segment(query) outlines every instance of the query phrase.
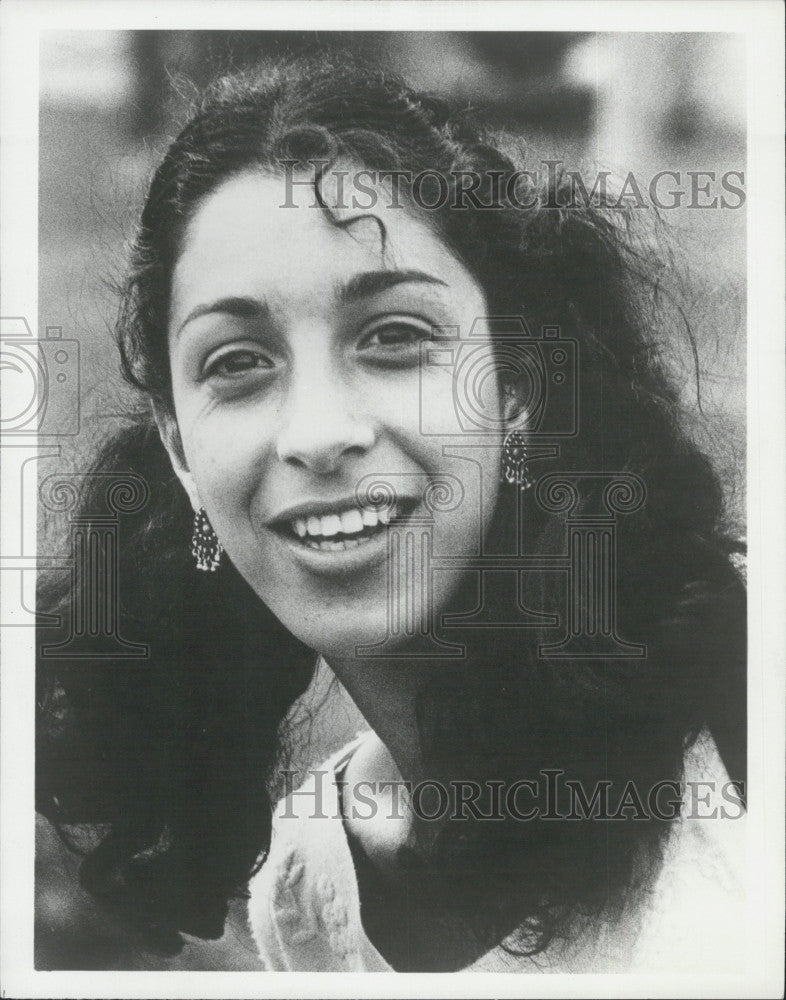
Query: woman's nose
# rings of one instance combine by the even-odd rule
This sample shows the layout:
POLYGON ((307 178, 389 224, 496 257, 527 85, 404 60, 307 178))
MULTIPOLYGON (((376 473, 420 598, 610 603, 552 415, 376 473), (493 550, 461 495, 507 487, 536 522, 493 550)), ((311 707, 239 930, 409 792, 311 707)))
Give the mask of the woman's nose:
POLYGON ((292 386, 284 412, 277 442, 277 455, 282 462, 298 466, 323 475, 337 471, 345 457, 362 455, 373 446, 375 439, 374 425, 371 421, 355 412, 345 387, 331 383, 327 372, 323 369, 321 373, 313 373, 313 377, 299 379, 297 384, 292 386))

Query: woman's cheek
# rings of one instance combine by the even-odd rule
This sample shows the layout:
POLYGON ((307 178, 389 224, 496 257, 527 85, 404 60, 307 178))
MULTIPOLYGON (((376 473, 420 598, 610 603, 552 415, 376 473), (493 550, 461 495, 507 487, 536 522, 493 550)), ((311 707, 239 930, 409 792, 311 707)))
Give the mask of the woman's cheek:
POLYGON ((358 396, 365 408, 372 403, 378 423, 388 428, 393 434, 400 433, 421 438, 424 445, 430 440, 430 426, 444 426, 447 420, 451 426, 456 425, 452 371, 441 368, 432 371, 419 365, 402 370, 381 370, 366 376, 361 382, 358 396))
POLYGON ((237 532, 237 519, 247 520, 247 500, 253 493, 260 470, 260 452, 264 450, 261 422, 241 413, 230 415, 214 407, 209 413, 203 413, 192 429, 190 449, 186 449, 186 459, 193 455, 192 472, 203 503, 211 517, 214 527, 221 537, 220 525, 224 527, 224 534, 237 532))
POLYGON ((462 430, 457 417, 456 388, 453 365, 442 361, 451 354, 443 348, 435 348, 428 356, 419 374, 419 406, 418 410, 420 425, 424 433, 460 434, 462 430), (429 357, 435 360, 428 364, 429 357))

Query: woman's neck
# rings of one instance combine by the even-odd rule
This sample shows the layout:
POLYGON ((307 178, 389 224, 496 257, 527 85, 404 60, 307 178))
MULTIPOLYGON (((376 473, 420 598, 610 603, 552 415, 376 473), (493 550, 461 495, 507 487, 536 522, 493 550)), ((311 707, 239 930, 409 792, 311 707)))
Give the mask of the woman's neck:
POLYGON ((330 658, 329 665, 343 685, 368 724, 378 736, 382 746, 376 750, 375 767, 382 777, 392 780, 422 781, 425 777, 421 742, 417 718, 417 705, 418 699, 427 682, 434 677, 436 671, 446 672, 446 667, 421 661, 408 661, 404 659, 362 659, 352 658, 330 658))
MULTIPOLYGON (((367 855, 381 871, 395 871, 399 864, 400 851, 404 848, 426 857, 453 810, 449 807, 440 818, 426 822, 416 819, 410 807, 410 789, 441 779, 439 775, 432 773, 423 750, 417 707, 426 686, 435 682, 449 683, 456 668, 436 661, 396 659, 363 659, 331 660, 330 665, 375 734, 375 738, 366 741, 351 759, 345 773, 345 797, 351 805, 355 790, 373 800, 373 807, 351 806, 345 817, 349 835, 358 841, 367 855)), ((431 812, 427 803, 423 802, 424 812, 431 812)))

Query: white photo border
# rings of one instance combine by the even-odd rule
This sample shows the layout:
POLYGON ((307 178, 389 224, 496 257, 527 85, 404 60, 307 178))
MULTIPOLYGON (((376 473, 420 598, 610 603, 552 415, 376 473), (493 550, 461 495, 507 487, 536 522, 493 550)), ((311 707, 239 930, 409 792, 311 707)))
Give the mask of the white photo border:
MULTIPOLYGON (((585 997, 782 997, 784 909, 784 707, 786 692, 784 507, 786 464, 784 441, 784 309, 783 6, 773 0, 688 0, 636 0, 472 3, 333 0, 292 2, 183 0, 137 3, 121 0, 6 0, 1 7, 2 122, 2 177, 0 209, 0 272, 3 280, 0 316, 27 316, 34 331, 38 310, 38 37, 42 30, 217 29, 272 30, 488 30, 490 20, 495 30, 668 31, 734 32, 746 36, 748 67, 748 317, 747 432, 749 636, 749 917, 740 931, 740 975, 698 973, 694 976, 451 974, 350 974, 339 977, 301 973, 198 972, 37 972, 33 964, 33 792, 34 630, 11 628, 2 635, 0 846, 0 993, 11 997, 323 997, 328 996, 585 997)), ((9 542, 13 528, 4 518, 1 542, 9 542)), ((14 596, 3 589, 0 601, 14 596)))

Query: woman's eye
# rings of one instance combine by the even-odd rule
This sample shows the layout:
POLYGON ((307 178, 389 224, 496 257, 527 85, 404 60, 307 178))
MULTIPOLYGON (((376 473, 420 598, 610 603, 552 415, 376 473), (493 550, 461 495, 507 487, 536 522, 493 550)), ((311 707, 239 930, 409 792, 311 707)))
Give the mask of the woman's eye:
POLYGON ((381 326, 369 332, 363 337, 359 345, 360 349, 381 351, 389 353, 393 353, 411 350, 417 353, 421 342, 431 339, 431 330, 427 327, 395 322, 381 326))
POLYGON ((236 378, 257 370, 270 370, 274 364, 261 352, 248 349, 243 349, 225 353, 208 362, 204 370, 204 377, 236 378))

